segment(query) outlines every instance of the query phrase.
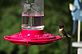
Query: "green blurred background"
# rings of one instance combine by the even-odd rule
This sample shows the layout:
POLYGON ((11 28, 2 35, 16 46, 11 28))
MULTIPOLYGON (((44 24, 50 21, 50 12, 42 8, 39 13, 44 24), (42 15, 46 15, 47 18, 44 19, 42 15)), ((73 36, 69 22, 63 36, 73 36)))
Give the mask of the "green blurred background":
MULTIPOLYGON (((35 45, 28 47, 24 45, 16 45, 4 40, 3 39, 4 36, 7 35, 13 34, 20 31, 21 29, 21 14, 22 10, 20 9, 22 9, 21 4, 21 0, 0 0, 0 54, 67 54, 67 48, 68 44, 67 43, 67 39, 63 39, 50 44, 38 46, 39 45, 35 45)), ((58 25, 60 24, 64 24, 65 28, 65 30, 70 33, 71 33, 72 29, 72 19, 68 6, 71 1, 72 3, 72 0, 44 0, 45 2, 45 15, 44 20, 45 28, 44 30, 50 33, 58 35, 56 34, 60 34, 58 32, 58 25)), ((72 41, 76 41, 76 35, 77 37, 76 33, 74 36, 73 34, 72 41)), ((72 50, 72 54, 76 54, 76 48, 73 48, 72 50)))

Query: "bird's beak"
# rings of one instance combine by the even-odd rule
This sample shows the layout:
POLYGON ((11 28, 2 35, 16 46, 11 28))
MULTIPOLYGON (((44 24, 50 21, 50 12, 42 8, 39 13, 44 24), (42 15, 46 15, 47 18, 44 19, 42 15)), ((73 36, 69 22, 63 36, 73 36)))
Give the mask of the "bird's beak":
POLYGON ((69 6, 70 11, 73 11, 77 8, 72 4, 70 3, 69 6))

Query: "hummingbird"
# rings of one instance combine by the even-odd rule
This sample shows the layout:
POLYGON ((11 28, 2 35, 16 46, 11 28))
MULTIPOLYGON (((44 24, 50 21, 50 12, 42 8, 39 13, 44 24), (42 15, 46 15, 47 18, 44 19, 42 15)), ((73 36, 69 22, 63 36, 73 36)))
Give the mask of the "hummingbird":
POLYGON ((59 34, 63 37, 70 37, 70 36, 65 30, 63 25, 59 25, 59 34))

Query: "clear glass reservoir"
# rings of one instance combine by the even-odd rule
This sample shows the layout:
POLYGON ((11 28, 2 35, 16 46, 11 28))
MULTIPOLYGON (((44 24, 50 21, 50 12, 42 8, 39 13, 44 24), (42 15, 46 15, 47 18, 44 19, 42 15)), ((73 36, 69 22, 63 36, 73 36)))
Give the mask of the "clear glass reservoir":
POLYGON ((33 30, 43 30, 44 26, 43 24, 44 10, 44 1, 42 0, 25 0, 23 4, 23 8, 22 17, 22 29, 33 30))

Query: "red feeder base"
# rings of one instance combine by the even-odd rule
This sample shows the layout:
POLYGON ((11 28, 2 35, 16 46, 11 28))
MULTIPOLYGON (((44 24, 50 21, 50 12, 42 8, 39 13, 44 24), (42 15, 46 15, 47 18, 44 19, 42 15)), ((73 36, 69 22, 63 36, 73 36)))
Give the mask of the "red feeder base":
POLYGON ((55 36, 51 34, 47 33, 42 30, 23 30, 20 32, 9 36, 5 36, 4 39, 9 41, 15 44, 21 44, 30 45, 28 44, 33 45, 41 45, 51 43, 58 40, 62 39, 62 37, 60 36, 55 36))

